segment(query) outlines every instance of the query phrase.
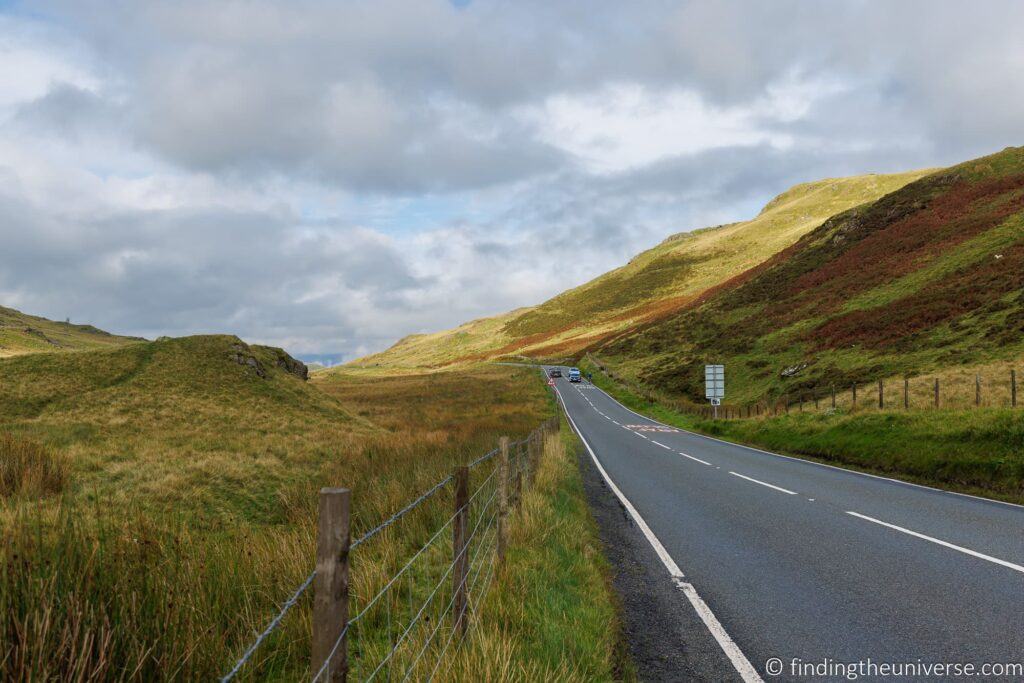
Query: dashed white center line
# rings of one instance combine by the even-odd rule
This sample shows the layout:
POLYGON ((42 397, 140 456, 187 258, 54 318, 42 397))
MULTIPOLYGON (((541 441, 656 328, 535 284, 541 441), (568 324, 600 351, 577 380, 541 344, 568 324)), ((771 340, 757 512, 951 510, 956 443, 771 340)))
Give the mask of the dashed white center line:
POLYGON ((680 451, 679 454, 685 457, 700 463, 708 466, 712 466, 712 464, 708 462, 688 454, 680 451))
POLYGON ((846 514, 919 538, 959 552, 1009 568, 1019 572, 1024 573, 1024 566, 1000 559, 917 532, 864 515, 853 511, 846 511, 846 514))
POLYGON ((781 492, 790 495, 797 495, 796 492, 776 486, 775 485, 760 481, 733 471, 729 471, 730 474, 749 481, 781 492))
POLYGON ((668 446, 663 444, 652 439, 651 442, 656 445, 666 449, 671 450, 672 449, 668 446))

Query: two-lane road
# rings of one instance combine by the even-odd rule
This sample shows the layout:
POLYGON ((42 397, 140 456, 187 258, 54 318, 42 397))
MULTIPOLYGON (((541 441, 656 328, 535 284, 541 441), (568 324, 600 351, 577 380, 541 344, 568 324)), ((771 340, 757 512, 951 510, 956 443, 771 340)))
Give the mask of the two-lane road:
MULTIPOLYGON (((697 614, 707 631, 698 637, 713 638, 726 665, 707 672, 707 678, 721 678, 723 670, 739 679, 801 679, 793 660, 809 663, 966 663, 978 666, 1024 662, 1024 507, 950 493, 772 454, 668 427, 630 411, 592 384, 570 384, 563 378, 555 387, 573 424, 613 494, 617 496, 664 566, 664 581, 675 583, 675 594, 697 614)), ((1024 678, 1024 670, 1006 679, 1024 678)))

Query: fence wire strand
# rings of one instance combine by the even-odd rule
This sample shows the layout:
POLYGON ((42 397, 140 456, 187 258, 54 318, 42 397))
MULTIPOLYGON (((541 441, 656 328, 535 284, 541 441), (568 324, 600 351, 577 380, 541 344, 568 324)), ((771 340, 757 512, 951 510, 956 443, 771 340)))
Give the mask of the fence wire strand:
MULTIPOLYGON (((366 680, 371 680, 387 665, 392 661, 430 606, 462 557, 468 554, 468 567, 457 588, 453 586, 451 599, 409 667, 405 671, 405 679, 412 675, 445 622, 444 616, 452 609, 458 591, 466 589, 466 607, 460 619, 468 619, 473 607, 473 593, 486 565, 487 575, 479 602, 489 588, 495 572, 496 542, 497 509, 488 516, 500 488, 495 484, 490 495, 484 503, 478 503, 477 520, 462 549, 452 560, 397 640, 392 641, 390 636, 391 602, 387 601, 388 613, 389 650, 366 680), (474 549, 473 543, 486 517, 487 521, 474 549), (477 561, 486 548, 489 559, 477 561)), ((495 467, 478 485, 463 507, 451 515, 432 535, 346 624, 321 667, 311 679, 316 683, 330 668, 330 663, 341 645, 374 606, 404 577, 408 575, 415 562, 423 557, 461 513, 472 516, 474 504, 502 468, 495 467)), ((220 679, 221 683, 229 683, 237 676, 273 632, 279 628, 284 618, 313 583, 316 575, 315 569, 304 580, 230 670, 220 679)), ((383 532, 436 494, 455 479, 450 474, 350 544, 350 552, 383 532)), ((528 437, 508 444, 510 463, 508 475, 523 469, 525 454, 520 452, 530 443, 532 434, 528 437)), ((454 638, 458 622, 452 621, 451 631, 427 679, 431 681, 454 638)), ((472 469, 492 459, 501 449, 495 448, 470 462, 468 468, 472 469)), ((466 637, 464 630, 456 645, 456 651, 466 637)), ((409 588, 410 614, 414 608, 409 588)))

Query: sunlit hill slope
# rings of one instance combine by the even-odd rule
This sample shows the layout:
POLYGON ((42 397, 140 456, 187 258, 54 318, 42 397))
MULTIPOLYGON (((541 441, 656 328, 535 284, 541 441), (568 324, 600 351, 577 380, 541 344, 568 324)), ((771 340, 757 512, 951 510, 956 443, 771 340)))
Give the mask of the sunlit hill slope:
POLYGON ((356 365, 409 366, 442 366, 465 361, 523 356, 538 358, 570 357, 648 321, 664 318, 685 307, 705 291, 758 264, 792 244, 834 214, 874 200, 926 174, 927 170, 889 175, 869 175, 823 180, 797 185, 770 201, 756 218, 746 221, 673 235, 655 247, 636 256, 625 265, 539 305, 471 322, 449 331, 406 337, 389 350, 355 361, 356 365))
POLYGON ((117 336, 91 326, 52 321, 45 318, 29 315, 13 309, 0 306, 0 357, 54 351, 106 348, 143 340, 137 338, 117 336))
POLYGON ((931 174, 876 201, 836 215, 775 256, 725 283, 679 314, 652 322, 596 351, 618 369, 643 384, 699 400, 703 395, 701 365, 706 362, 727 363, 731 398, 738 403, 804 393, 816 387, 923 373, 966 364, 982 364, 1024 356, 1024 147, 1010 149, 931 174))

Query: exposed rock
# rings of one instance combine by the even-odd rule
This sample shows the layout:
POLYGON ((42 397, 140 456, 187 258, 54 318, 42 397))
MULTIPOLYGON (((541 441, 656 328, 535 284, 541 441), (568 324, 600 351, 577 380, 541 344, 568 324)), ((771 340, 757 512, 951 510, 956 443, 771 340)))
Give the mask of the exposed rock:
POLYGON ((234 352, 228 357, 238 364, 252 369, 259 378, 266 378, 266 370, 260 362, 252 353, 248 346, 240 343, 232 345, 234 352))
POLYGON ((781 377, 790 377, 794 376, 800 372, 807 367, 808 367, 808 363, 802 363, 797 365, 788 367, 786 368, 780 373, 781 377))
POLYGON ((30 327, 25 327, 24 330, 25 333, 36 337, 56 347, 61 347, 60 343, 50 338, 41 330, 30 327))
POLYGON ((308 380, 309 370, 308 366, 302 362, 292 357, 281 349, 272 349, 276 355, 276 366, 297 377, 305 381, 308 380))

